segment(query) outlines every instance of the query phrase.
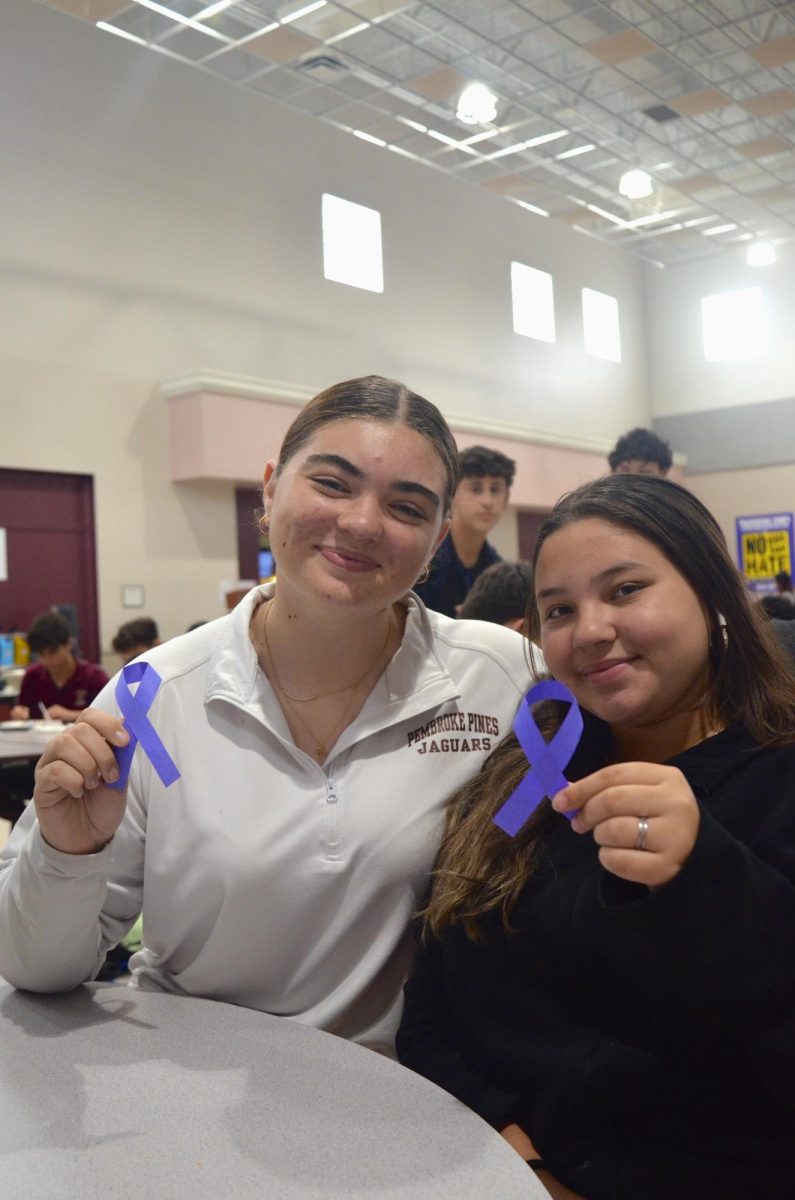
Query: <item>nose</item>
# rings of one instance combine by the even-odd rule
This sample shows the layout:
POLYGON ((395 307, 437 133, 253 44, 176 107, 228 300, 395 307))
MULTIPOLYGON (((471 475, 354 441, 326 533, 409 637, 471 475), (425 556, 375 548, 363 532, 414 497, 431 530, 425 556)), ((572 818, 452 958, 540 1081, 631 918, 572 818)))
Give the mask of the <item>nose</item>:
POLYGON ((383 524, 380 504, 375 496, 362 491, 360 495, 353 497, 343 506, 338 516, 338 526, 357 539, 364 541, 372 541, 380 536, 383 524))
POLYGON ((575 618, 572 634, 572 645, 577 648, 588 649, 601 644, 614 642, 616 636, 610 608, 598 601, 590 601, 580 605, 575 618))

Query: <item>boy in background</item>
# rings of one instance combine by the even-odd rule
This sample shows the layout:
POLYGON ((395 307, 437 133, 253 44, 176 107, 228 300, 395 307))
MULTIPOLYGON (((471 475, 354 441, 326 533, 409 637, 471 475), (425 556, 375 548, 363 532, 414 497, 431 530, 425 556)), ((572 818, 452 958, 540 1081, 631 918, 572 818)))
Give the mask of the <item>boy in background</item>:
POLYGON ((42 715, 40 705, 44 706, 50 719, 71 722, 89 705, 108 681, 107 673, 99 666, 76 658, 72 650, 72 639, 69 624, 59 613, 51 612, 38 617, 34 622, 27 636, 31 652, 37 655, 39 661, 27 668, 21 684, 19 702, 11 711, 12 719, 25 720, 31 717, 38 718, 42 715))
POLYGON ((478 445, 467 448, 460 455, 460 480, 454 497, 450 531, 439 548, 431 564, 427 581, 417 584, 414 589, 428 608, 455 618, 460 606, 477 578, 492 564, 501 561, 501 557, 486 538, 501 518, 507 506, 515 471, 515 462, 497 450, 478 445))

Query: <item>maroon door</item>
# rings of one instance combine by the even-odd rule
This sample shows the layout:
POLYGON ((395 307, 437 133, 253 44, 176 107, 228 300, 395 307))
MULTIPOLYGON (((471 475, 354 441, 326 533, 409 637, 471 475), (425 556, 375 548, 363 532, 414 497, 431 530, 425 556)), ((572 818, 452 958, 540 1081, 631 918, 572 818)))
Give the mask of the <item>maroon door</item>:
POLYGON ((519 557, 527 562, 532 560, 538 534, 541 526, 548 515, 548 511, 534 512, 527 511, 518 513, 518 527, 519 557))
POLYGON ((94 663, 100 660, 94 526, 93 481, 92 476, 0 469, 0 526, 7 531, 8 579, 0 582, 0 630, 26 632, 35 617, 57 605, 72 605, 76 610, 81 654, 94 663))

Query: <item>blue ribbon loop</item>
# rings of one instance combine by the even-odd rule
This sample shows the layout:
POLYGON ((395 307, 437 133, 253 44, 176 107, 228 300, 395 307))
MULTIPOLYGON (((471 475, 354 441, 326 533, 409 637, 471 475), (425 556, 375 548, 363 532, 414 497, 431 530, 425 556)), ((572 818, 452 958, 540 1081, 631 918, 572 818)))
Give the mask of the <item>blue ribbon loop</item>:
POLYGON ((125 727, 130 735, 130 740, 126 747, 114 749, 120 774, 117 782, 106 785, 115 790, 123 790, 126 786, 136 746, 140 743, 142 749, 149 758, 163 785, 167 787, 180 778, 180 773, 146 714, 153 702, 161 683, 161 678, 153 666, 146 662, 134 662, 123 667, 118 677, 115 690, 116 700, 124 720, 125 727), (138 682, 138 688, 133 695, 130 685, 138 682))
MULTIPOLYGON (((562 772, 574 754, 583 730, 583 719, 574 696, 565 685, 554 680, 547 680, 539 683, 529 690, 516 715, 513 728, 531 767, 518 786, 494 816, 494 823, 513 838, 545 797, 552 798, 569 783, 562 772), (551 740, 547 742, 539 730, 532 712, 532 705, 547 699, 563 700, 571 705, 563 721, 551 740)), ((576 814, 564 814, 571 819, 576 814)))

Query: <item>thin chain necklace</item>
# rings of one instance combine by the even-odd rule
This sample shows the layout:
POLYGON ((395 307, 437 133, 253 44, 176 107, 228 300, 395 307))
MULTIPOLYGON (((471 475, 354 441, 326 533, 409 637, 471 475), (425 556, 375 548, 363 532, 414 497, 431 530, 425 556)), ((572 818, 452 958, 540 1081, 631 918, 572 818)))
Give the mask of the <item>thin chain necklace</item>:
POLYGON ((263 635, 272 680, 281 694, 291 712, 314 744, 312 755, 321 763, 325 761, 340 732, 346 724, 354 707, 357 697, 356 690, 370 673, 379 667, 388 643, 392 628, 392 615, 390 611, 386 636, 376 659, 371 663, 366 672, 353 683, 325 694, 301 700, 292 697, 282 686, 274 669, 272 656, 267 637, 267 621, 270 609, 270 605, 266 612, 263 624, 263 635), (350 689, 351 695, 339 719, 331 730, 322 737, 307 722, 300 711, 295 707, 295 703, 308 703, 313 700, 335 695, 350 689))
POLYGON ((310 727, 302 715, 289 700, 286 693, 282 693, 287 704, 295 719, 299 722, 314 744, 312 754, 320 763, 325 762, 331 747, 335 744, 338 735, 346 723, 356 699, 356 695, 354 691, 345 707, 342 716, 332 730, 321 739, 315 730, 310 727))
POLYGON ((387 646, 392 629, 392 617, 391 610, 387 622, 386 635, 375 659, 355 681, 337 688, 305 698, 299 698, 288 692, 281 682, 276 671, 267 633, 268 620, 272 606, 272 602, 267 606, 263 623, 263 640, 272 679, 281 694, 292 704, 305 704, 356 689, 370 673, 380 660, 387 646))

